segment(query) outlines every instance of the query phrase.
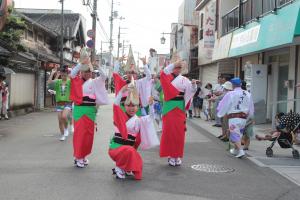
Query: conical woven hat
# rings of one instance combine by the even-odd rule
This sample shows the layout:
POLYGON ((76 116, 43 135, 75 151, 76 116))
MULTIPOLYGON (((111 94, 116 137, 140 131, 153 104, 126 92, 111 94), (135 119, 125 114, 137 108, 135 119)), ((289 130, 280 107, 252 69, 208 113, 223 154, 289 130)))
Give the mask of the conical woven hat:
POLYGON ((127 71, 134 71, 139 72, 139 71, 136 65, 132 50, 131 45, 130 46, 127 60, 126 65, 124 68, 125 73, 127 71))
POLYGON ((129 105, 131 104, 135 105, 139 105, 139 97, 134 78, 132 77, 130 84, 128 86, 129 93, 124 103, 125 105, 129 105))

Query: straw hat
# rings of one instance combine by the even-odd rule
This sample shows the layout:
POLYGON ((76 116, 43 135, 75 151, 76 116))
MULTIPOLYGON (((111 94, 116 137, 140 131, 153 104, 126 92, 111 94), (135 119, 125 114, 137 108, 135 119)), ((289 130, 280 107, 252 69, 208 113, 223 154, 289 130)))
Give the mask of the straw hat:
POLYGON ((134 78, 132 77, 131 81, 128 86, 128 88, 129 92, 127 97, 124 103, 125 105, 129 105, 132 104, 136 106, 140 105, 139 104, 139 97, 134 78))

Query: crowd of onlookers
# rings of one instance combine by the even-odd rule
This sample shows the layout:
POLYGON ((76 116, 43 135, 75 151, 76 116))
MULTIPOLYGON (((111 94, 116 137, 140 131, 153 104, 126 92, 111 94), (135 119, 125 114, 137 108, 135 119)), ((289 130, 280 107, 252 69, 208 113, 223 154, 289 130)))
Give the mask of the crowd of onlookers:
MULTIPOLYGON (((229 79, 222 76, 219 76, 216 84, 212 85, 211 83, 207 83, 206 85, 202 85, 201 81, 197 81, 197 90, 193 98, 193 101, 188 113, 189 113, 189 118, 200 118, 204 117, 205 121, 212 121, 216 122, 212 125, 215 127, 218 127, 222 129, 222 134, 218 138, 225 142, 229 141, 229 133, 228 120, 226 117, 220 118, 217 117, 217 108, 219 103, 227 92, 234 90, 232 84, 229 79)), ((246 127, 244 131, 243 142, 244 146, 244 150, 248 150, 250 143, 250 139, 253 135, 253 127, 254 121, 250 117, 247 121, 246 127)), ((242 83, 242 89, 247 90, 245 80, 242 83)))

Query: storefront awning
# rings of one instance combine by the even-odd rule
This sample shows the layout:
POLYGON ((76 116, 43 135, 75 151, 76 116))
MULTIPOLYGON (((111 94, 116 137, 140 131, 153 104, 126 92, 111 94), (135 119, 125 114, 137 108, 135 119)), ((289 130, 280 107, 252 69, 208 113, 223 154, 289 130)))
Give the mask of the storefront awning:
POLYGON ((260 21, 253 22, 244 27, 237 30, 233 32, 233 36, 229 53, 229 57, 236 57, 248 54, 286 45, 292 44, 295 36, 300 36, 300 17, 299 13, 300 9, 300 2, 298 0, 293 3, 282 8, 276 11, 276 13, 271 13, 266 16, 258 19, 260 21))

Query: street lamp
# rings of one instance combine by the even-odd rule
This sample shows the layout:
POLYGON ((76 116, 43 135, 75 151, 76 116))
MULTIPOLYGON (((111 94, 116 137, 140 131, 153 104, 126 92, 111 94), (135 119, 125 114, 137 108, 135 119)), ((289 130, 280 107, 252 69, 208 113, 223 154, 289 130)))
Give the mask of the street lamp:
POLYGON ((161 44, 165 44, 166 39, 165 38, 163 35, 160 39, 161 43, 161 44))
POLYGON ((163 36, 166 34, 175 35, 175 33, 164 33, 163 31, 162 35, 163 35, 160 39, 161 44, 165 44, 166 38, 163 36))

